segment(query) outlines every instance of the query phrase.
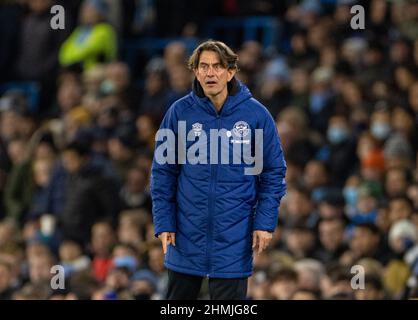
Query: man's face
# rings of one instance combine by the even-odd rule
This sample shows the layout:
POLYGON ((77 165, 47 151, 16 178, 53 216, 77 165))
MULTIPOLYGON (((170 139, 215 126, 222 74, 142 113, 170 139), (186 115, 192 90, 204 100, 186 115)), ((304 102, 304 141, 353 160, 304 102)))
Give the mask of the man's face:
POLYGON ((62 158, 63 165, 66 171, 67 171, 71 174, 75 174, 76 173, 80 170, 83 165, 84 161, 83 157, 82 157, 75 152, 71 150, 68 150, 63 153, 62 158))
POLYGON ((300 216, 304 217, 310 214, 312 208, 312 204, 309 198, 304 193, 294 190, 296 191, 289 192, 286 203, 289 214, 296 217, 300 217, 300 216))
POLYGON ((356 227, 353 236, 350 243, 350 249, 359 257, 372 255, 377 248, 379 241, 379 236, 375 235, 369 230, 361 227, 356 227))
POLYGON ((61 260, 64 261, 72 261, 76 259, 82 255, 81 248, 75 243, 71 242, 62 243, 59 249, 59 255, 61 260))
POLYGON ((391 196, 398 194, 403 194, 408 186, 408 184, 405 175, 402 170, 393 169, 387 173, 387 175, 385 183, 385 188, 387 193, 391 196))
POLYGON ((222 66, 218 53, 211 51, 204 51, 201 52, 198 65, 194 72, 197 79, 202 87, 204 92, 206 96, 210 97, 214 97, 227 92, 227 84, 232 78, 235 74, 236 71, 232 69, 228 69, 222 66))
POLYGON ((343 228, 342 223, 336 220, 330 221, 323 221, 319 226, 319 233, 321 244, 328 250, 335 250, 342 243, 343 239, 343 228))
POLYGON ((409 217, 412 213, 412 211, 407 201, 406 200, 398 199, 393 199, 389 204, 389 219, 391 224, 403 219, 408 219, 409 217))
POLYGON ((58 104, 59 104, 61 111, 66 112, 70 110, 73 107, 79 104, 81 100, 82 95, 82 91, 80 86, 78 83, 74 82, 67 81, 59 87, 57 95, 58 104))
POLYGON ((292 253, 297 255, 300 254, 305 255, 312 248, 315 239, 313 234, 310 230, 300 229, 292 229, 288 234, 286 241, 286 244, 288 248, 292 253))
POLYGON ((92 235, 91 239, 93 250, 96 254, 106 253, 109 249, 111 246, 113 242, 113 231, 109 225, 101 223, 98 223, 92 227, 92 235))
POLYGON ((311 161, 307 163, 304 174, 304 180, 307 186, 312 189, 320 186, 326 183, 326 172, 324 166, 320 163, 316 161, 311 161))

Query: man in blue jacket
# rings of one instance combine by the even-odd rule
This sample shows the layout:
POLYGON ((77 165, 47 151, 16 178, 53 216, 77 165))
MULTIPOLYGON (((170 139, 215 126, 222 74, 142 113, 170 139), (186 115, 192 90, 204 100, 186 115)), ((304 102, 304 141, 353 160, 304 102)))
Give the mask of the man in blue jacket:
POLYGON ((238 56, 222 42, 210 40, 199 45, 190 57, 189 66, 195 74, 192 92, 175 102, 166 113, 156 137, 156 147, 152 170, 151 187, 155 233, 162 242, 166 265, 169 274, 167 299, 197 299, 203 278, 209 278, 210 299, 245 299, 247 290, 247 281, 252 272, 253 250, 260 253, 268 246, 277 223, 280 201, 286 190, 285 177, 286 165, 275 123, 267 109, 253 97, 247 87, 235 79, 238 56))

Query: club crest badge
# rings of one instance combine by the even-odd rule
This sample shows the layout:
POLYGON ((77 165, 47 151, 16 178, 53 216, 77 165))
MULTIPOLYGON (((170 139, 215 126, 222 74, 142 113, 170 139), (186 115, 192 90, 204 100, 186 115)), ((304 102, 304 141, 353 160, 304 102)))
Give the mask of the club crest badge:
POLYGON ((192 125, 192 129, 194 132, 195 137, 201 136, 200 135, 202 131, 202 124, 200 123, 195 123, 193 124, 192 125))
POLYGON ((237 137, 242 138, 247 136, 249 134, 250 130, 250 128, 247 122, 243 121, 239 121, 235 123, 232 130, 236 138, 237 137))

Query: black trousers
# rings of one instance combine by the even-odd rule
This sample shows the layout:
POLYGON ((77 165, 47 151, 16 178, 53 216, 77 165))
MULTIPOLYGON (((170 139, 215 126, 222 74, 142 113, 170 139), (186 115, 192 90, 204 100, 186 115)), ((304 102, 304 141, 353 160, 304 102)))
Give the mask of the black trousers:
MULTIPOLYGON (((196 300, 200 292, 203 277, 196 276, 180 273, 168 269, 168 283, 167 300, 196 300)), ((246 299, 248 278, 227 279, 221 278, 209 278, 209 294, 211 300, 242 300, 246 299)))

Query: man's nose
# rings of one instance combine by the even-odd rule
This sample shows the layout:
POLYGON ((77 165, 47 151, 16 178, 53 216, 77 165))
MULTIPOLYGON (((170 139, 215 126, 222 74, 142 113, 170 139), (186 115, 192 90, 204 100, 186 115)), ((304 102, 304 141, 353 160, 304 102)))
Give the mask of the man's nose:
POLYGON ((214 70, 212 66, 209 66, 207 73, 207 76, 213 76, 214 74, 214 70))

